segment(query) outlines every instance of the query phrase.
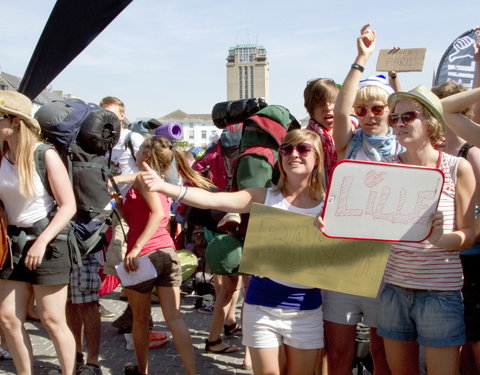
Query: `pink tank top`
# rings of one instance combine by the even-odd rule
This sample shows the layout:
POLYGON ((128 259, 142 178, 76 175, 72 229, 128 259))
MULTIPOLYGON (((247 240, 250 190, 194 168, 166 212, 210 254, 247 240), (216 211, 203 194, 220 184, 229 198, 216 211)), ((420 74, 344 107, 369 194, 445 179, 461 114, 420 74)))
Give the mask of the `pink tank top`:
MULTIPOLYGON (((138 190, 133 187, 127 192, 123 207, 124 215, 129 227, 127 238, 127 253, 131 251, 137 240, 145 228, 151 212, 147 204, 138 190)), ((159 193, 164 213, 164 216, 158 229, 143 248, 139 255, 142 255, 163 248, 175 248, 174 243, 167 228, 170 216, 170 206, 171 200, 166 196, 159 193)))

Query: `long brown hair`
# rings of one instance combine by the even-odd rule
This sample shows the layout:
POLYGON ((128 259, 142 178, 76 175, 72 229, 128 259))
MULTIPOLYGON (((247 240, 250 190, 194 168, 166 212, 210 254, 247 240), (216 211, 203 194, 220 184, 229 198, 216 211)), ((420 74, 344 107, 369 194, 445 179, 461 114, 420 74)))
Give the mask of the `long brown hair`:
POLYGON ((164 175, 171 167, 173 159, 175 158, 178 172, 184 181, 195 186, 205 189, 210 189, 214 188, 213 183, 191 168, 181 148, 173 146, 167 138, 158 136, 150 136, 145 139, 143 145, 143 151, 150 154, 147 164, 160 175, 164 175))

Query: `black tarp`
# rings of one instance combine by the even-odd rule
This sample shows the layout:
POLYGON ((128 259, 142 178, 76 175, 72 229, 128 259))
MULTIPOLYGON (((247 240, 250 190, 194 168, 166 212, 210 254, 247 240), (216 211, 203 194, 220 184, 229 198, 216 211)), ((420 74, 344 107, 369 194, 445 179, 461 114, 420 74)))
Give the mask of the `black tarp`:
POLYGON ((59 73, 75 59, 108 25, 120 13, 130 4, 132 0, 57 0, 38 42, 19 87, 19 91, 23 93, 31 99, 35 98, 42 90, 48 86, 59 73))

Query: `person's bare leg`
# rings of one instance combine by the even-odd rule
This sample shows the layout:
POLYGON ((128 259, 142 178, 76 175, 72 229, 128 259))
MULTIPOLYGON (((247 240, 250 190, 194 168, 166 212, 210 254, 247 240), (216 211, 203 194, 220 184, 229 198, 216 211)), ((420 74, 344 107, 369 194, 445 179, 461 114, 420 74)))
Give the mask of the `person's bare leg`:
POLYGON ((393 375, 420 375, 419 352, 419 345, 414 341, 403 341, 388 339, 384 338, 384 341, 386 356, 390 370, 393 375))
MULTIPOLYGON (((216 289, 216 296, 213 315, 208 339, 209 342, 214 342, 220 339, 226 314, 231 305, 232 296, 237 288, 238 280, 238 275, 232 275, 230 276, 221 276, 221 286, 218 291, 216 289)), ((218 344, 210 347, 213 351, 220 351, 230 346, 226 343, 222 342, 218 344)), ((231 352, 236 351, 239 349, 233 346, 231 352)))
POLYGON ((28 301, 32 292, 31 286, 24 282, 4 280, 0 280, 0 325, 14 362, 17 375, 31 375, 33 372, 33 355, 31 343, 27 332, 24 326, 27 312, 28 301))
POLYGON ((99 355, 101 331, 101 317, 99 309, 98 301, 94 301, 88 303, 80 304, 81 313, 83 322, 84 332, 85 341, 87 349, 87 358, 86 363, 95 365, 99 365, 99 355))
POLYGON ((348 325, 324 321, 324 328, 326 343, 329 375, 351 375, 354 356, 355 354, 355 347, 356 325, 348 325))
POLYGON ((384 343, 383 338, 377 334, 377 329, 371 326, 370 331, 370 350, 372 357, 374 365, 374 375, 389 375, 391 374, 386 357, 384 343))
POLYGON ((66 317, 67 284, 62 285, 33 285, 34 294, 37 305, 40 318, 54 345, 56 352, 63 374, 69 374, 73 373, 75 362, 75 339, 70 329, 67 324, 66 317))
POLYGON ((284 344, 287 361, 287 375, 314 375, 319 351, 324 353, 324 349, 301 349, 295 348, 284 344))
POLYGON ((440 348, 425 347, 425 355, 427 370, 428 375, 457 375, 459 371, 460 350, 460 346, 452 346, 448 347, 440 348))
POLYGON ((267 348, 258 348, 248 347, 251 355, 253 371, 254 375, 281 375, 281 369, 279 361, 279 347, 267 348))
POLYGON ((192 375, 196 374, 196 370, 194 349, 189 331, 184 321, 180 311, 180 287, 161 287, 157 286, 156 288, 164 318, 172 334, 174 343, 183 363, 187 375, 192 375))
POLYGON ((136 359, 139 372, 144 374, 148 374, 149 335, 149 328, 148 324, 151 311, 151 293, 141 293, 131 289, 125 288, 129 304, 132 310, 133 315, 132 330, 136 359))

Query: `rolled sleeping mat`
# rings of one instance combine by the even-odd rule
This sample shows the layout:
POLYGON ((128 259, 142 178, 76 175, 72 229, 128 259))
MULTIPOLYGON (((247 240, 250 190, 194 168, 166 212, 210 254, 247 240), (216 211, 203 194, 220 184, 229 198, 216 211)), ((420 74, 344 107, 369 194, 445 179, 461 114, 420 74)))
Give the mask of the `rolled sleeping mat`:
POLYGON ((121 127, 120 121, 116 115, 110 111, 100 108, 99 108, 89 113, 82 123, 77 138, 77 143, 83 148, 92 153, 99 155, 104 155, 106 152, 111 150, 117 143, 120 137, 121 127))
POLYGON ((162 125, 157 128, 156 127, 155 133, 157 136, 161 136, 166 138, 172 141, 174 140, 178 140, 183 138, 183 127, 181 123, 176 121, 174 121, 169 123, 162 125))

